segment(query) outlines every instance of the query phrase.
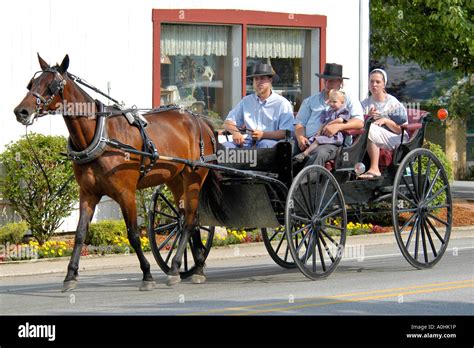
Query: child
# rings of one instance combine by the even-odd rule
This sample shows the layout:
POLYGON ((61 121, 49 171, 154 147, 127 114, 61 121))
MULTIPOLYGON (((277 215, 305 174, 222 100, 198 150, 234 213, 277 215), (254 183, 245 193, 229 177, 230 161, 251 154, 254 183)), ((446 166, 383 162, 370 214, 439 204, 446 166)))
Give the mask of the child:
POLYGON ((343 137, 341 131, 330 137, 321 135, 321 131, 326 125, 336 123, 342 123, 350 119, 349 111, 344 107, 345 99, 345 94, 341 91, 332 89, 329 93, 329 98, 326 102, 330 108, 321 114, 320 121, 322 125, 316 134, 312 137, 308 139, 310 146, 305 151, 293 157, 296 162, 302 162, 307 157, 312 154, 318 145, 327 144, 342 145, 343 137))

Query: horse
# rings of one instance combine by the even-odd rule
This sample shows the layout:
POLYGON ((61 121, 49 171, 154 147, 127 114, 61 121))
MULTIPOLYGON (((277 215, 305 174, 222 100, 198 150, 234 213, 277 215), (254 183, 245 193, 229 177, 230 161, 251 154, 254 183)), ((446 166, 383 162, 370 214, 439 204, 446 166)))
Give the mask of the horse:
MULTIPOLYGON (((97 204, 105 194, 119 204, 126 224, 128 240, 136 252, 143 275, 139 289, 143 291, 152 290, 156 284, 150 271, 150 265, 142 251, 137 222, 136 190, 164 184, 170 189, 183 220, 183 233, 167 279, 167 286, 174 286, 181 281, 179 270, 185 249, 190 237, 192 237, 196 267, 192 279, 192 283, 203 283, 206 279, 203 271, 205 258, 204 253, 205 248, 196 232, 197 224, 197 213, 200 191, 208 199, 215 200, 208 205, 217 207, 220 198, 214 189, 218 186, 218 175, 206 168, 158 158, 153 164, 149 157, 104 145, 103 152, 94 159, 86 161, 75 161, 73 165, 74 175, 80 189, 79 202, 80 215, 75 235, 73 251, 67 269, 67 274, 64 280, 62 291, 75 290, 77 283, 79 262, 82 246, 97 204), (149 169, 143 173, 143 165, 149 169)), ((41 69, 31 79, 26 96, 14 110, 17 121, 26 126, 32 124, 35 118, 50 114, 62 114, 69 133, 69 146, 73 153, 87 149, 96 136, 96 131, 100 110, 96 101, 77 84, 72 74, 68 73, 69 57, 66 53, 62 63, 51 67, 37 54, 41 69), (78 112, 66 113, 59 108, 65 105, 87 105, 92 112, 86 117, 78 112)), ((210 155, 215 152, 214 130, 211 123, 205 119, 187 111, 174 109, 162 112, 152 110, 143 116, 147 122, 146 133, 159 154, 190 160, 201 160, 203 155, 210 155)), ((109 137, 136 149, 142 148, 144 141, 138 128, 129 124, 126 118, 120 115, 106 116, 104 126, 109 137)))

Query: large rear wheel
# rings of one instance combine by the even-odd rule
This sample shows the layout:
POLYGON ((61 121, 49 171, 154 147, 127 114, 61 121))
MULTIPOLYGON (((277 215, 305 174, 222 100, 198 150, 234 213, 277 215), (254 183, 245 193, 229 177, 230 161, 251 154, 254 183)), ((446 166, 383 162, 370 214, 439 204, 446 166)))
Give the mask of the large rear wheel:
POLYGON ((398 168, 394 182, 394 188, 392 202, 394 232, 399 247, 406 260, 414 267, 420 269, 429 268, 433 266, 440 260, 447 248, 452 226, 452 199, 448 177, 443 166, 437 157, 430 151, 426 149, 415 149, 406 155, 398 168))

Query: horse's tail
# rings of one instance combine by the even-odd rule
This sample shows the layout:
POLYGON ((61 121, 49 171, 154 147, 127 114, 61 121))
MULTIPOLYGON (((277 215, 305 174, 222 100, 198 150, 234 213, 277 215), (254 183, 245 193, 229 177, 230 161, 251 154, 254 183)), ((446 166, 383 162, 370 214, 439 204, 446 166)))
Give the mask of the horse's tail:
POLYGON ((221 225, 224 225, 228 215, 226 211, 225 206, 223 203, 223 193, 220 184, 222 177, 219 173, 214 170, 210 170, 206 178, 202 187, 201 194, 201 208, 205 209, 209 215, 213 216, 221 225))

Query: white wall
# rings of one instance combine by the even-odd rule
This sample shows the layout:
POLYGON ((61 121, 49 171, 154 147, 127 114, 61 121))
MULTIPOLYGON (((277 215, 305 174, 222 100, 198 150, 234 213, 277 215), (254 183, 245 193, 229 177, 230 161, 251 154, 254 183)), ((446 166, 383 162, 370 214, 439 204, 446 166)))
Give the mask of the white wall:
MULTIPOLYGON (((367 76, 367 71, 361 71, 359 60, 368 61, 368 47, 359 47, 359 3, 368 8, 368 0, 325 0, 311 1, 305 0, 258 2, 252 0, 226 1, 201 0, 197 1, 189 0, 80 0, 15 0, 0 10, 0 46, 2 50, 0 57, 0 153, 10 141, 16 140, 25 132, 25 128, 16 122, 13 110, 25 95, 27 82, 39 68, 36 51, 50 64, 60 63, 66 53, 71 57, 69 71, 85 79, 102 90, 107 91, 107 83, 111 82, 111 96, 130 105, 134 104, 140 107, 151 107, 152 93, 152 9, 188 8, 237 9, 323 15, 327 16, 327 62, 335 62, 344 65, 344 75, 351 78, 345 82, 345 89, 355 97, 359 96, 359 75, 367 76)), ((68 135, 62 119, 57 116, 46 116, 28 128, 31 132, 68 135)), ((368 37, 368 26, 364 27, 363 37, 368 37)), ((368 22, 368 10, 364 13, 368 22)))
MULTIPOLYGON (((116 99, 123 100, 129 105, 151 107, 152 69, 152 8, 234 8, 265 11, 283 12, 327 15, 327 62, 336 62, 344 65, 344 75, 351 78, 345 82, 345 88, 357 97, 359 90, 359 0, 325 0, 313 1, 301 0, 285 1, 259 2, 244 0, 229 2, 206 0, 195 1, 187 0, 134 1, 130 0, 84 0, 80 1, 48 0, 16 0, 0 11, 0 46, 2 50, 0 57, 1 80, 0 87, 1 102, 0 152, 9 141, 16 140, 24 131, 24 127, 17 123, 12 111, 26 93, 26 85, 33 73, 39 69, 36 51, 50 64, 59 63, 67 52, 71 56, 70 71, 82 77, 103 90, 107 90, 107 81, 111 82, 111 93, 116 99)), ((61 117, 46 116, 31 127, 31 131, 49 134, 67 134, 61 117)))

